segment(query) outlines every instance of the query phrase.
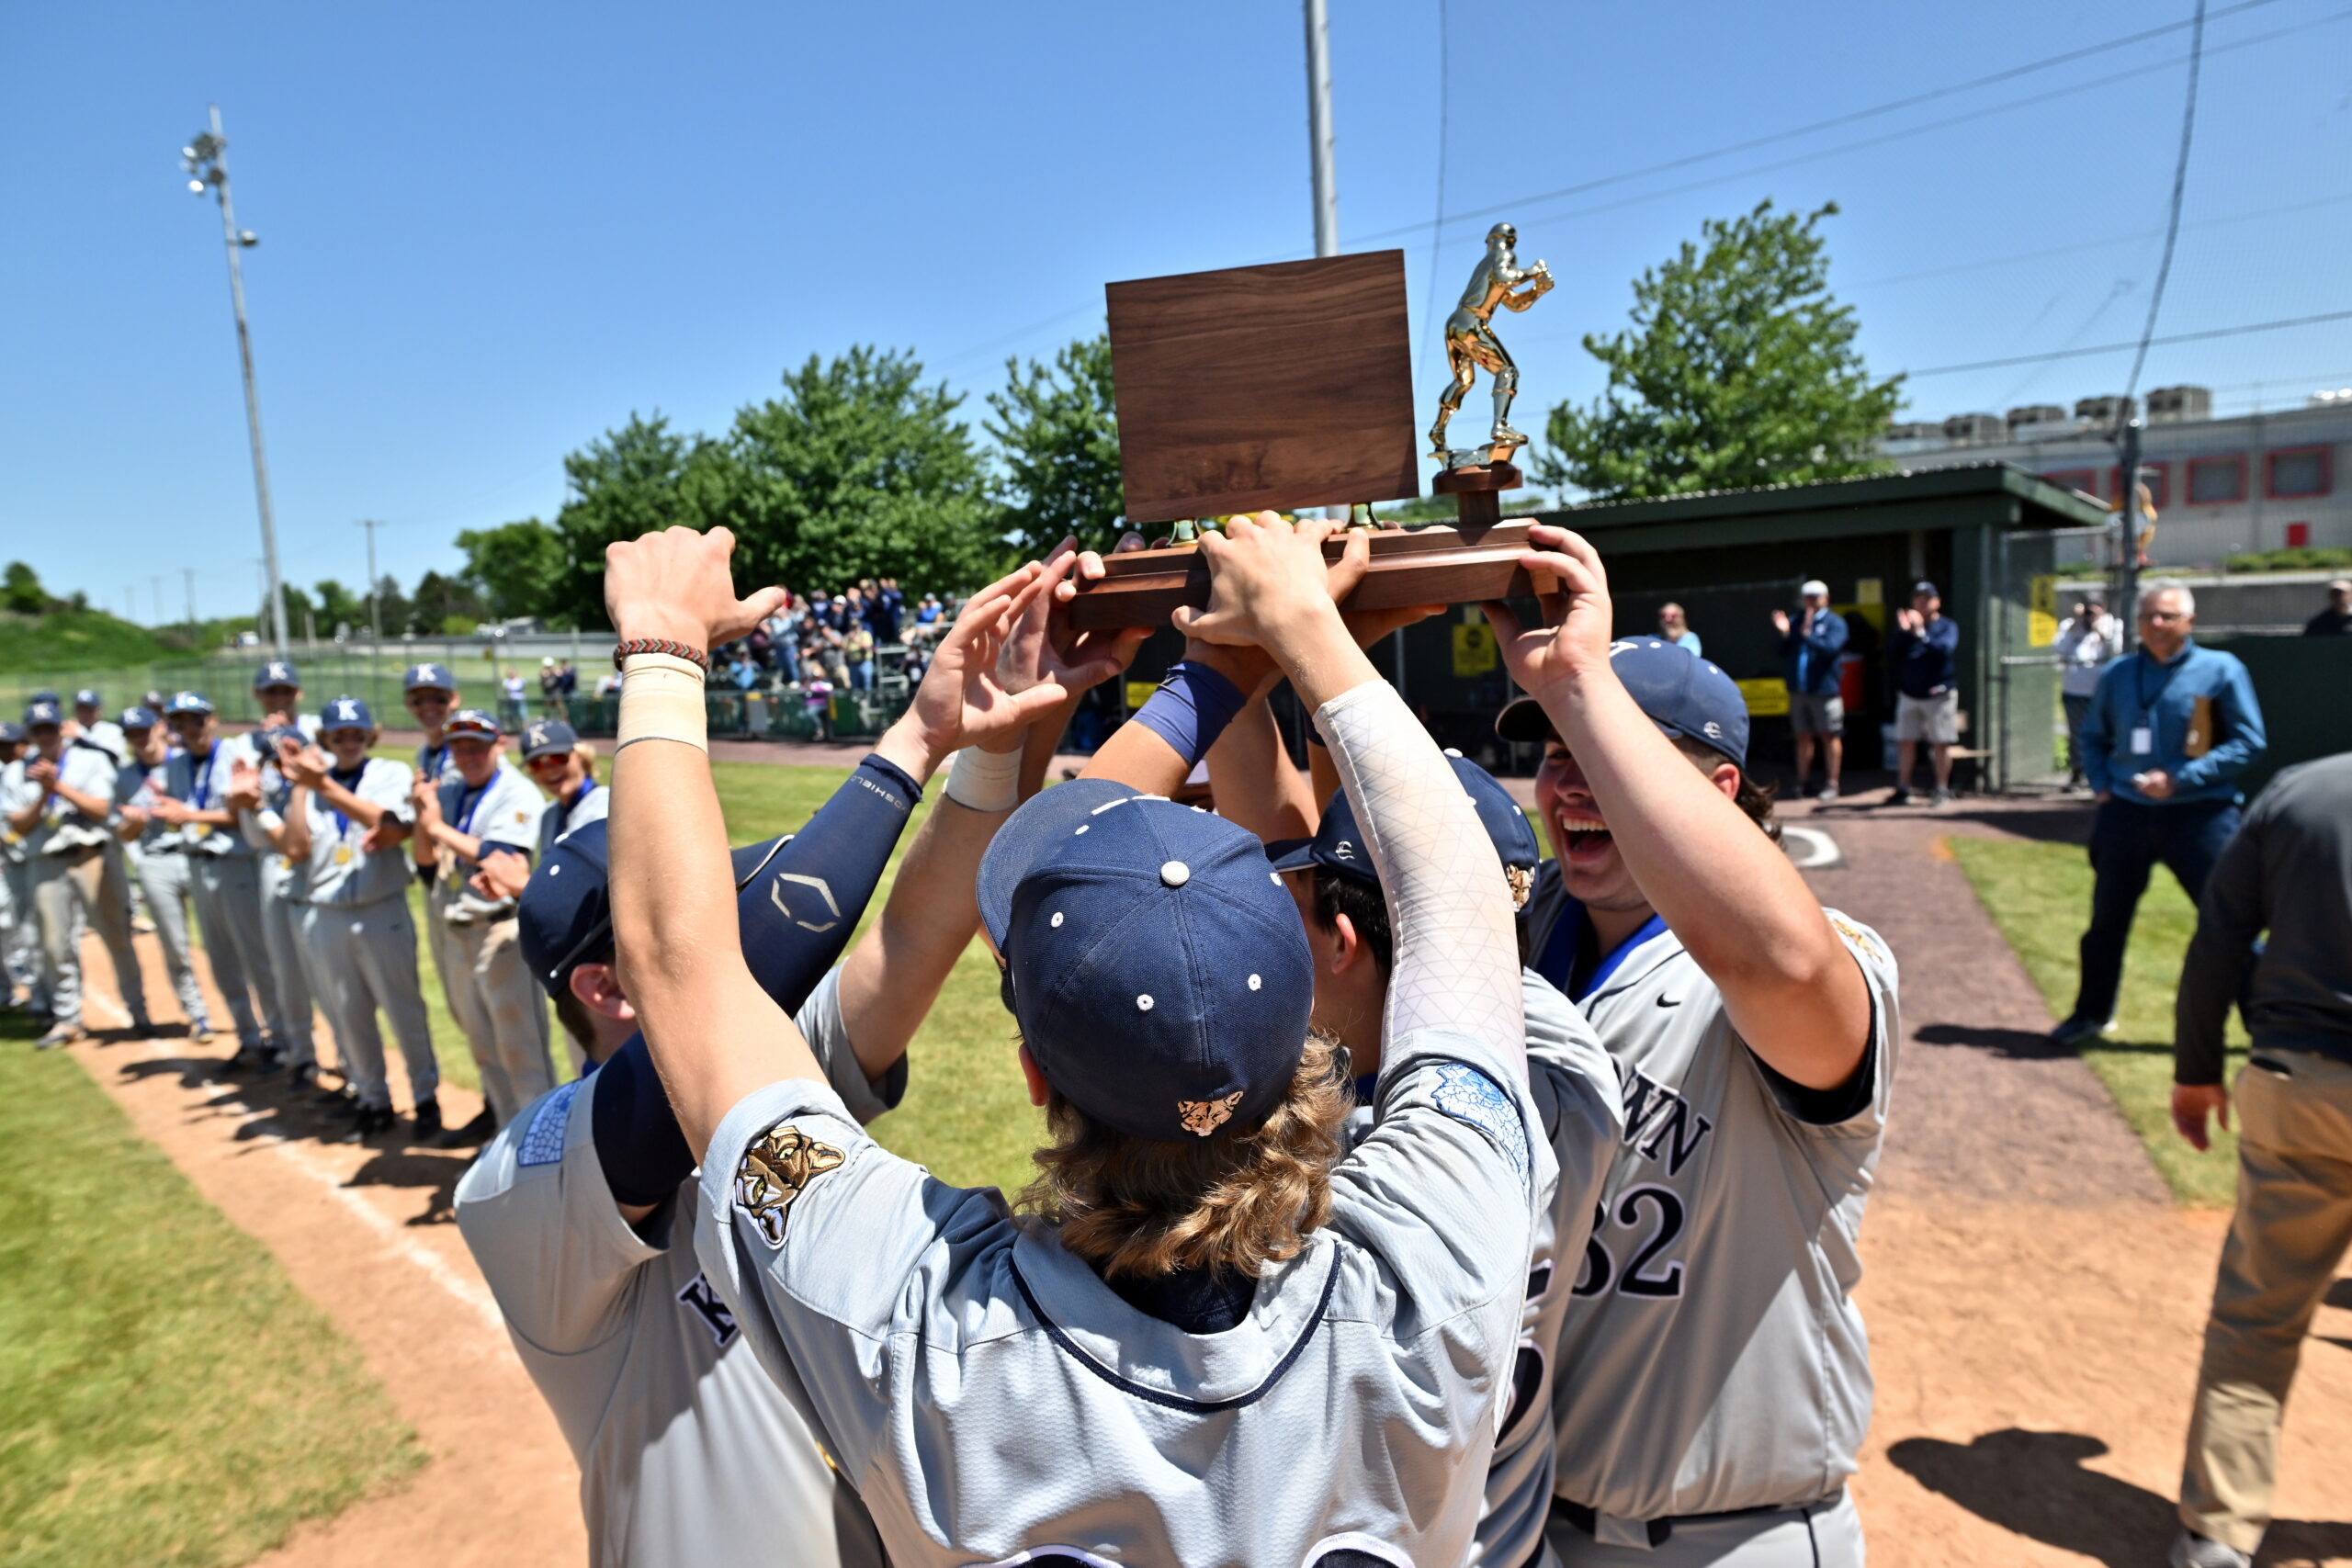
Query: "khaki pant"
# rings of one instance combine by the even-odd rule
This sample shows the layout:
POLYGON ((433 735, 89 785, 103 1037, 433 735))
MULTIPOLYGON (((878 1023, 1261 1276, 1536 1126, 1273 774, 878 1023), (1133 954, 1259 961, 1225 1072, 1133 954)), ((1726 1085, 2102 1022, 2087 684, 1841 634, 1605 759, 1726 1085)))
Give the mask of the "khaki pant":
POLYGON ((504 1126, 524 1107, 553 1087, 546 995, 527 969, 519 948, 517 926, 514 918, 450 924, 447 908, 464 890, 464 883, 445 872, 433 889, 447 1003, 475 1057, 484 1098, 500 1125, 504 1126))
POLYGON ((2249 1064, 2236 1083, 2241 1156, 2237 1206, 2221 1260, 2185 1464, 2179 1514, 2187 1528, 2244 1552, 2256 1551, 2271 1516, 2279 1425, 2309 1325, 2352 1239, 2352 1065, 2306 1053, 2256 1049, 2256 1062, 2276 1062, 2284 1071, 2249 1064))

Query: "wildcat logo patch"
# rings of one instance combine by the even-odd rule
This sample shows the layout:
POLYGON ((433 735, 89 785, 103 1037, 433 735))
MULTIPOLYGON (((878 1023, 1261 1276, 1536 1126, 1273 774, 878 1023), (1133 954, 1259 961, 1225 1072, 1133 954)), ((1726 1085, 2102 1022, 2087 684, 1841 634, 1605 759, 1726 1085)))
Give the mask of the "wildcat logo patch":
POLYGON ((1832 914, 1827 917, 1831 924, 1844 938, 1874 960, 1883 961, 1885 956, 1870 934, 1840 915, 1832 914))
POLYGON ((734 1196, 737 1205, 752 1219, 772 1248, 782 1247, 790 1206, 816 1178, 844 1164, 845 1156, 841 1149, 814 1140, 793 1126, 779 1123, 748 1147, 735 1175, 734 1196))
POLYGON ((1180 1122, 1185 1131, 1205 1138, 1229 1119, 1244 1094, 1240 1090, 1222 1099, 1204 1101, 1179 1100, 1178 1105, 1180 1122))

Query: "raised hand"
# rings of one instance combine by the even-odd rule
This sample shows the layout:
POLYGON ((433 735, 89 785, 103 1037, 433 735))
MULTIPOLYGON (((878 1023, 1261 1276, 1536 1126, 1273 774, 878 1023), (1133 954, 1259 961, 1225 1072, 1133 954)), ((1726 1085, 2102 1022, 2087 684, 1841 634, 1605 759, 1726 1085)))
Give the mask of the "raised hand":
MULTIPOLYGON (((1131 662, 1150 627, 1078 631, 1069 625, 1069 606, 1075 599, 1079 581, 1097 581, 1104 574, 1101 557, 1097 552, 1078 550, 1074 537, 1066 537, 1046 558, 1039 581, 1041 590, 1014 625, 999 655, 997 676, 1007 691, 1017 694, 1049 681, 1060 686, 1066 697, 1081 693, 1122 672, 1131 662)), ((1114 554, 1143 548, 1142 536, 1131 532, 1124 536, 1114 554)))
POLYGON ((975 594, 942 639, 901 722, 929 766, 961 747, 1000 739, 1050 711, 1068 695, 1053 672, 1040 669, 1038 682, 1018 692, 1009 689, 998 671, 1004 646, 1046 586, 1046 569, 1034 561, 975 594))
POLYGON ((223 804, 232 810, 256 810, 260 805, 261 790, 260 772, 257 764, 248 758, 241 757, 232 761, 230 784, 223 804))
POLYGON ((280 765, 289 782, 315 791, 322 786, 330 766, 326 758, 316 747, 304 747, 287 739, 281 742, 280 765))
POLYGON ((743 635, 782 605, 786 592, 780 586, 759 589, 747 598, 736 598, 729 564, 735 540, 730 530, 719 526, 705 532, 676 526, 606 546, 605 600, 609 618, 623 640, 651 638, 674 641, 706 650, 743 635))
POLYGON ((1784 636, 1790 631, 1790 618, 1784 610, 1775 609, 1771 614, 1771 622, 1776 632, 1784 636))
POLYGON ((1293 640, 1303 628, 1337 615, 1337 602, 1353 591, 1369 564, 1369 539, 1363 533, 1349 534, 1340 560, 1327 565, 1320 547, 1339 527, 1329 520, 1314 519, 1289 525, 1270 511, 1232 520, 1223 533, 1203 536, 1199 547, 1212 572, 1211 602, 1208 608, 1179 607, 1170 622, 1189 638, 1221 644, 1253 644, 1272 651, 1293 640))
POLYGON ((1524 627, 1513 612, 1498 601, 1482 606, 1495 632, 1511 677, 1529 693, 1540 694, 1550 687, 1607 668, 1612 636, 1612 614, 1605 571, 1595 548, 1581 536, 1559 527, 1539 525, 1530 529, 1530 548, 1519 559, 1536 584, 1541 624, 1524 627))

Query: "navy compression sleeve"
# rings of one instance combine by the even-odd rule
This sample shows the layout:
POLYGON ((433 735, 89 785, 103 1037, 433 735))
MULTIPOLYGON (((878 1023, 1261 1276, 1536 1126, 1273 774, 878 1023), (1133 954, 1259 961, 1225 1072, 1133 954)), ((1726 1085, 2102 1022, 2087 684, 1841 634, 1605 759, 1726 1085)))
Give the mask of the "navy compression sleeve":
MULTIPOLYGON (((870 755, 800 832, 776 845, 738 895, 742 952, 754 977, 779 1006, 796 1012, 844 948, 875 890, 922 790, 909 774, 877 755, 870 755)), ((695 1167, 640 1033, 596 1069, 592 1132, 601 1167, 616 1201, 631 1206, 664 1201, 695 1167)))

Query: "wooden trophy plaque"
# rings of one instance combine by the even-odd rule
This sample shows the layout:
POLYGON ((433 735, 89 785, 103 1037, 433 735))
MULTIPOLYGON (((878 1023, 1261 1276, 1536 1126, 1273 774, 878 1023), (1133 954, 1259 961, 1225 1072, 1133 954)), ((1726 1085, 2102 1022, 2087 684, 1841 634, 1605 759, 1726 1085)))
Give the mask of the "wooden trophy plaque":
MULTIPOLYGON (((1114 283, 1106 287, 1126 517, 1147 537, 1185 520, 1416 497, 1419 491, 1403 252, 1388 251, 1114 283)), ((1521 484, 1521 471, 1505 460, 1442 473, 1435 489, 1460 494, 1458 523, 1373 531, 1371 569, 1343 607, 1373 609, 1502 598, 1532 591, 1518 560, 1529 525, 1499 521, 1499 493, 1521 484)), ((1208 604, 1209 572, 1190 543, 1104 558, 1105 578, 1082 586, 1070 612, 1080 628, 1163 625, 1178 605, 1208 604)), ((1335 535, 1325 549, 1335 559, 1346 542, 1335 535)))

